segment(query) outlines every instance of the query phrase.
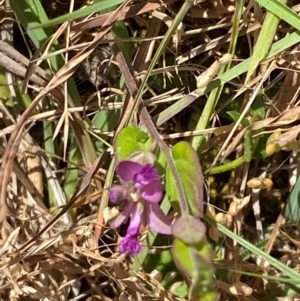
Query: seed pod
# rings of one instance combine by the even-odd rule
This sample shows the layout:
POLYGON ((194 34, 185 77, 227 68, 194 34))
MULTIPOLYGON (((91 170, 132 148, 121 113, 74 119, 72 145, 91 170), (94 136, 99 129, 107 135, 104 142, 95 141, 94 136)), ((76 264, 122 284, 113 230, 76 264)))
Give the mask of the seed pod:
POLYGON ((269 156, 273 155, 276 152, 280 149, 279 145, 277 144, 276 139, 282 134, 280 130, 276 130, 268 139, 266 146, 266 154, 269 156))
POLYGON ((249 296, 253 293, 253 289, 245 283, 238 281, 233 284, 233 285, 229 287, 229 291, 230 291, 232 295, 237 296, 249 296))
POLYGON ((248 195, 242 199, 239 203, 239 210, 240 210, 246 206, 250 201, 250 195, 248 195))
POLYGON ((273 182, 272 180, 268 178, 264 178, 262 181, 263 189, 269 189, 273 186, 273 182))
POLYGON ((208 204, 206 208, 206 215, 210 218, 215 219, 216 214, 215 209, 214 207, 208 204))
POLYGON ((227 214, 233 217, 237 215, 240 210, 239 209, 239 205, 236 201, 232 201, 234 202, 231 202, 227 213, 229 213, 227 214))
POLYGON ((229 229, 231 229, 233 224, 233 217, 231 215, 227 214, 226 215, 226 221, 225 226, 229 229))
POLYGON ((197 78, 197 87, 200 88, 207 86, 219 72, 221 67, 222 66, 226 64, 232 60, 232 55, 228 53, 226 53, 218 60, 217 60, 207 69, 199 76, 197 78))
POLYGON ((151 271, 150 276, 152 278, 158 281, 161 281, 162 279, 162 273, 155 269, 151 271))
POLYGON ((227 217, 226 218, 226 214, 222 213, 218 213, 215 217, 215 221, 218 223, 223 224, 221 225, 225 225, 227 217))
POLYGON ((260 188, 262 184, 262 179, 258 178, 254 178, 250 179, 247 183, 247 186, 250 188, 255 189, 260 188))
POLYGON ((279 148, 277 143, 273 142, 271 142, 266 145, 266 149, 265 150, 267 155, 270 156, 277 152, 280 148, 279 148))
POLYGON ((252 178, 247 182, 247 186, 250 188, 255 189, 268 189, 272 187, 273 183, 271 179, 267 178, 252 178))

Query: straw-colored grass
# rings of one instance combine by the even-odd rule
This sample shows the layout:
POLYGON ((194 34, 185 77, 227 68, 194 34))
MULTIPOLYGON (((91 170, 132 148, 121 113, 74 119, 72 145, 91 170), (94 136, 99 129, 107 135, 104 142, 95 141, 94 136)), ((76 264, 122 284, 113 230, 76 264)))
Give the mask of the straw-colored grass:
MULTIPOLYGON (((299 264, 299 164, 299 66, 300 19, 297 14, 300 9, 298 3, 272 0, 244 1, 217 0, 211 1, 135 1, 107 0, 101 1, 15 0, 2 1, 0 8, 2 19, 0 25, 0 107, 1 117, 0 220, 1 224, 0 243, 0 300, 123 300, 187 300, 191 281, 174 265, 170 252, 171 240, 155 241, 157 235, 143 228, 145 251, 140 255, 130 259, 118 253, 118 243, 126 228, 111 229, 109 221, 119 213, 109 204, 108 191, 114 180, 114 143, 117 133, 129 124, 138 124, 140 118, 139 103, 143 102, 161 136, 171 148, 178 140, 187 140, 198 153, 203 167, 205 179, 207 212, 204 217, 208 227, 208 241, 215 254, 215 287, 222 300, 298 300, 300 287, 299 264), (220 225, 215 218, 218 213, 230 215, 233 223, 220 225), (265 187, 260 183, 265 177, 273 181, 273 187, 265 187), (242 206, 234 213, 230 212, 233 201, 242 206), (251 189, 251 178, 260 178, 258 185, 251 189), (132 74, 135 81, 133 86, 127 85, 132 74)), ((163 209, 169 211, 170 203, 163 209)))

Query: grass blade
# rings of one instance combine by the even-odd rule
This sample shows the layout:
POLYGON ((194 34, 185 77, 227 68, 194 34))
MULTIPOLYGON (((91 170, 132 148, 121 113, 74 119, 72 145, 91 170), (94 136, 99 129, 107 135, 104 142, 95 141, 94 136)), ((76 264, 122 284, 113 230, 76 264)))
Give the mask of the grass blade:
POLYGON ((80 18, 85 17, 90 14, 98 12, 102 10, 105 10, 115 6, 124 2, 126 1, 124 0, 102 0, 101 2, 97 2, 93 4, 92 4, 68 14, 65 14, 50 21, 44 22, 42 24, 36 25, 37 24, 32 25, 31 29, 35 29, 54 26, 64 22, 67 21, 71 21, 80 18))
MULTIPOLYGON (((255 45, 253 54, 251 58, 249 68, 246 77, 245 84, 247 84, 250 78, 254 73, 257 67, 267 56, 270 50, 274 37, 275 36, 280 19, 278 16, 269 11, 268 11, 261 29, 256 45, 255 45)), ((286 3, 286 0, 278 0, 282 3, 286 3)))
POLYGON ((285 3, 282 1, 278 1, 274 0, 270 1, 266 0, 256 0, 257 3, 264 7, 270 12, 276 15, 296 29, 300 31, 300 17, 291 9, 282 3, 285 3))
MULTIPOLYGON (((250 63, 250 58, 241 63, 226 72, 210 83, 207 87, 194 90, 194 91, 187 95, 186 95, 175 103, 160 113, 155 119, 155 125, 160 126, 185 108, 193 102, 199 97, 228 82, 239 76, 247 71, 250 63)), ((294 32, 277 42, 273 44, 269 53, 266 59, 270 58, 278 54, 292 46, 300 42, 300 36, 299 32, 294 32)))
MULTIPOLYGON (((200 117, 196 126, 195 130, 201 130, 206 128, 208 124, 218 102, 223 90, 224 85, 220 85, 217 89, 215 89, 211 92, 204 109, 200 117)), ((229 54, 234 55, 237 41, 238 37, 240 20, 242 15, 243 9, 243 0, 237 0, 236 3, 235 14, 234 14, 232 30, 228 52, 229 54)), ((192 147, 196 150, 200 149, 203 145, 205 140, 205 135, 195 136, 191 140, 192 147)), ((219 76, 224 73, 231 68, 229 63, 220 68, 219 76)))
POLYGON ((274 267, 290 278, 291 278, 291 283, 294 283, 296 280, 299 284, 300 282, 300 274, 295 271, 279 261, 263 251, 251 243, 247 241, 222 225, 205 216, 204 215, 204 219, 210 224, 224 234, 234 240, 239 244, 257 256, 264 260, 268 262, 274 267))
POLYGON ((300 178, 299 176, 294 187, 288 199, 287 204, 284 215, 287 220, 298 223, 300 219, 300 178))

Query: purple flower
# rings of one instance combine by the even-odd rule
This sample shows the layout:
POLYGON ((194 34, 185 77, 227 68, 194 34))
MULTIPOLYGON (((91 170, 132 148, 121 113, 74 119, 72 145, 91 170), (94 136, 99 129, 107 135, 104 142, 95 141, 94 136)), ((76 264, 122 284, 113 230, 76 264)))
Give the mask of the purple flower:
POLYGON ((170 221, 160 208, 159 203, 163 196, 163 188, 156 169, 150 164, 143 165, 133 161, 126 160, 120 162, 116 168, 118 174, 123 185, 115 185, 110 190, 110 198, 111 202, 116 203, 126 200, 126 203, 122 212, 112 223, 112 227, 118 227, 131 216, 131 218, 127 233, 120 246, 120 252, 133 254, 137 250, 141 250, 131 246, 134 245, 133 241, 137 241, 136 238, 139 234, 141 224, 148 225, 156 232, 169 235, 171 232, 170 221))
POLYGON ((126 235, 122 240, 119 246, 119 251, 124 254, 132 256, 138 254, 141 250, 141 245, 136 237, 128 235, 126 235))

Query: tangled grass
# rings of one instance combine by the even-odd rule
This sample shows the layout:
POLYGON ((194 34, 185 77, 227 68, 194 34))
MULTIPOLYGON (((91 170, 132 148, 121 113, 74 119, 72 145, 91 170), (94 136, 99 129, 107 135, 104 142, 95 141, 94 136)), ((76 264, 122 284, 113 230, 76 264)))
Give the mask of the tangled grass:
POLYGON ((189 281, 174 264, 169 250, 170 240, 155 241, 155 236, 145 229, 145 251, 138 257, 129 259, 118 253, 117 244, 125 229, 117 231, 110 228, 109 221, 118 213, 108 204, 108 189, 113 181, 113 144, 117 133, 128 124, 138 124, 139 117, 138 104, 141 98, 161 135, 170 147, 178 140, 188 140, 199 155, 204 171, 207 191, 205 215, 222 224, 233 231, 228 232, 215 224, 208 224, 208 240, 215 253, 215 285, 221 300, 297 300, 299 292, 299 208, 298 199, 299 141, 299 37, 300 21, 298 16, 299 4, 291 0, 286 7, 285 1, 173 1, 74 1, 3 0, 1 4, 0 81, 1 119, 0 220, 2 225, 0 239, 1 264, 0 293, 3 300, 189 300, 189 281), (125 72, 126 67, 139 87, 138 94, 132 97, 125 72))

